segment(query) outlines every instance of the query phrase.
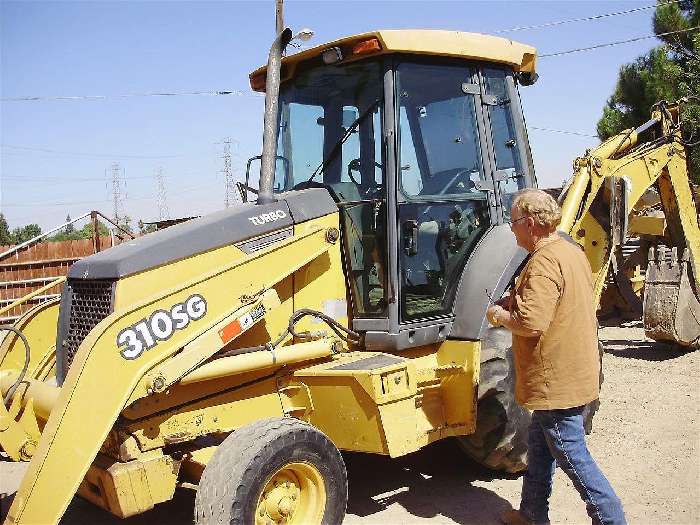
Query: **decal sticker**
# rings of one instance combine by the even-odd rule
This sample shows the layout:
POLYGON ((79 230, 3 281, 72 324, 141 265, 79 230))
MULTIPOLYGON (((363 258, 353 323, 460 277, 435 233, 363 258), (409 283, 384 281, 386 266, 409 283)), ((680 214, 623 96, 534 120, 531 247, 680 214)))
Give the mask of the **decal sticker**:
POLYGON ((264 305, 261 304, 250 312, 234 320, 219 330, 219 335, 223 343, 227 343, 251 327, 254 323, 265 315, 266 311, 264 305))
POLYGON ((156 310, 147 319, 143 319, 131 326, 121 330, 117 336, 116 341, 122 357, 129 360, 138 358, 144 351, 152 348, 161 341, 166 341, 178 330, 184 329, 192 321, 198 320, 205 316, 207 309, 207 303, 201 295, 196 294, 191 296, 184 302, 173 305, 169 311, 163 310, 156 310))
POLYGON ((261 226, 269 222, 273 222, 282 219, 288 216, 283 210, 276 210, 269 213, 265 213, 255 216, 247 218, 255 225, 261 226))

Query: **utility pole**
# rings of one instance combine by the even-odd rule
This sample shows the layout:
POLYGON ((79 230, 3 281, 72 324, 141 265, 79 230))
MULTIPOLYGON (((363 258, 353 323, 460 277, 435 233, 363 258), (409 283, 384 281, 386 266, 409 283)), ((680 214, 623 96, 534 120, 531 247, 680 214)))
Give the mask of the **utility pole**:
POLYGON ((113 215, 115 224, 119 224, 120 214, 123 208, 121 193, 121 188, 122 180, 121 182, 122 170, 118 162, 113 162, 111 165, 111 180, 113 207, 113 215))
POLYGON ((156 171, 157 191, 158 191, 157 198, 159 214, 159 220, 165 220, 170 218, 170 216, 167 204, 167 199, 165 183, 163 171, 163 167, 159 167, 156 171))
POLYGON ((223 156, 224 166, 222 171, 224 175, 225 183, 225 207, 227 208, 236 203, 236 197, 235 199, 236 192, 233 175, 231 152, 231 144, 238 145, 230 138, 226 138, 222 140, 223 146, 223 156))

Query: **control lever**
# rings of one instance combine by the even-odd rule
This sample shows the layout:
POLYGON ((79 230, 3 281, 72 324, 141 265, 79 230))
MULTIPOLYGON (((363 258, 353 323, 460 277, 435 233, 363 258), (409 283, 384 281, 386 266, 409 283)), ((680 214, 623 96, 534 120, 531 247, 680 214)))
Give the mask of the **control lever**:
POLYGON ((407 256, 415 256, 418 252, 418 222, 415 220, 408 220, 404 222, 403 230, 404 228, 404 250, 407 256))

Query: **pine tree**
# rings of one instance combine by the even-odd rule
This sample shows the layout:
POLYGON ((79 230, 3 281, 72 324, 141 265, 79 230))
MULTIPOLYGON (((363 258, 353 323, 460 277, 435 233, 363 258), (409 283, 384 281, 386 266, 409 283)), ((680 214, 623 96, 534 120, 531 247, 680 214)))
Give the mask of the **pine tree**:
POLYGON ((604 107, 602 116, 597 125, 598 134, 602 141, 625 129, 637 127, 649 119, 652 105, 661 100, 673 102, 688 96, 687 102, 682 105, 681 114, 684 135, 690 143, 699 142, 690 147, 689 165, 692 179, 700 183, 700 32, 695 30, 671 34, 664 33, 687 30, 700 26, 700 0, 681 0, 675 3, 660 2, 656 9, 653 24, 654 31, 664 43, 630 64, 626 64, 621 67, 616 88, 604 107))
POLYGON ((75 229, 73 224, 70 222, 71 220, 70 214, 67 214, 65 222, 69 224, 67 224, 64 229, 64 233, 69 236, 74 233, 75 229))
POLYGON ((13 241, 12 236, 10 232, 8 224, 4 216, 4 214, 0 213, 0 245, 9 245, 14 244, 13 241))

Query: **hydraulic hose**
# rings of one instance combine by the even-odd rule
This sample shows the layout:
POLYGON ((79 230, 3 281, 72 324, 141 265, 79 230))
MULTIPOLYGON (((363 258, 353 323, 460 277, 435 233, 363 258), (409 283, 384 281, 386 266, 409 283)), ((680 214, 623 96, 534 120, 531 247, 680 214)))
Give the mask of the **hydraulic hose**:
POLYGON ((331 317, 321 312, 310 309, 301 309, 294 312, 290 317, 287 329, 274 341, 266 344, 253 347, 240 348, 231 350, 217 354, 216 358, 228 357, 250 353, 265 350, 273 350, 289 335, 302 339, 309 339, 304 333, 299 333, 295 331, 294 326, 301 318, 308 316, 316 317, 326 323, 333 331, 337 336, 349 343, 358 344, 361 338, 360 334, 345 327, 336 321, 331 317))
POLYGON ((0 331, 7 330, 16 334, 23 342, 25 349, 25 361, 23 369, 12 386, 8 389, 2 402, 6 405, 13 395, 17 388, 23 381, 29 366, 30 360, 30 346, 24 334, 18 329, 11 325, 0 325, 0 331))

